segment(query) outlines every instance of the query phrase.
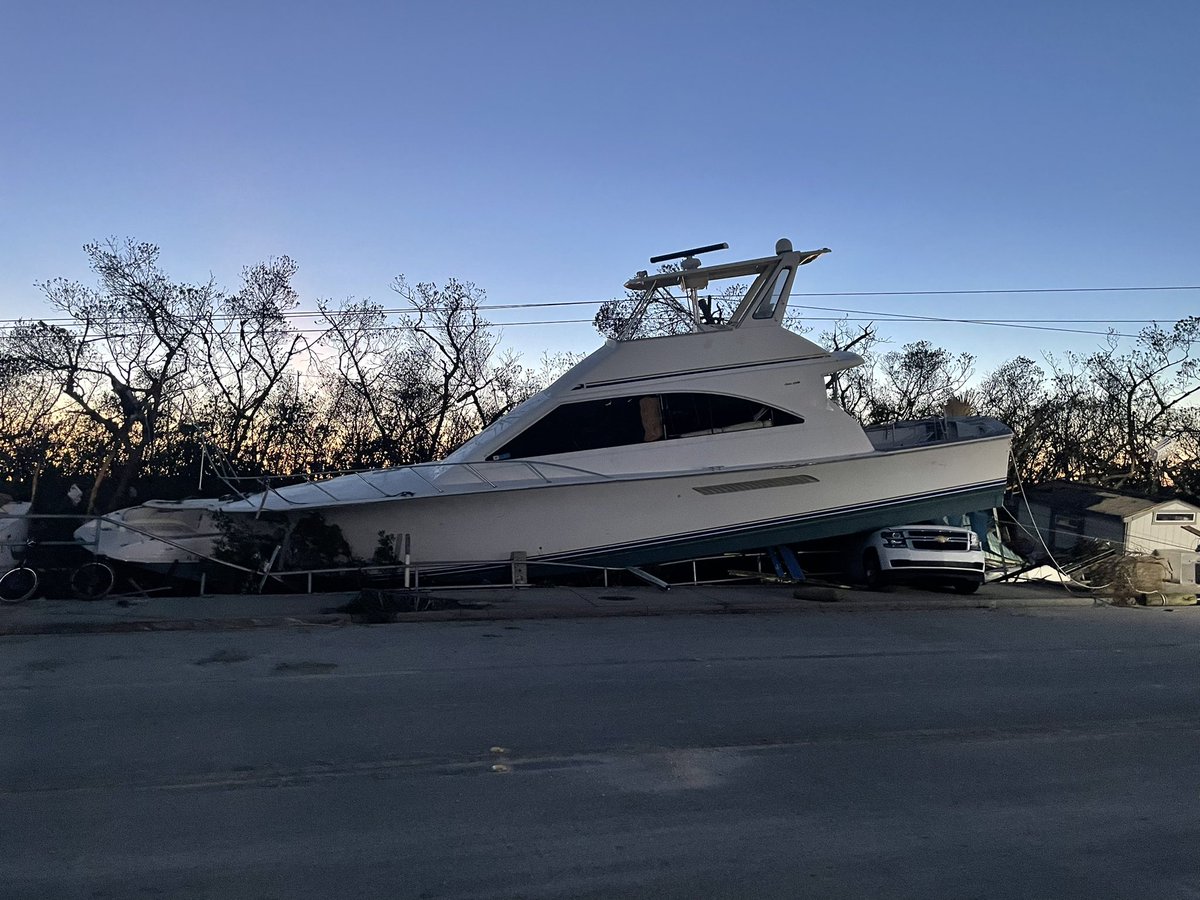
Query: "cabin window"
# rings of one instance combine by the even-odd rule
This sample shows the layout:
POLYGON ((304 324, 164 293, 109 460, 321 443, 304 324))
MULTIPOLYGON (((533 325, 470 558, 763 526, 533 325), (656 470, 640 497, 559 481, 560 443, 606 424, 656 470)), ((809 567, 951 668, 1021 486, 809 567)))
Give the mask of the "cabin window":
POLYGON ((541 456, 776 426, 799 424, 804 420, 793 414, 748 399, 711 394, 687 393, 651 394, 567 404, 556 408, 505 445, 491 459, 541 456))
POLYGON ((768 319, 773 317, 779 305, 791 271, 791 267, 783 267, 778 273, 770 291, 759 303, 753 314, 754 319, 768 319))
POLYGON ((1195 513, 1189 512, 1156 512, 1153 519, 1157 523, 1195 523, 1195 513))
POLYGON ((803 421, 800 417, 744 398, 706 394, 662 394, 665 425, 668 438, 687 437, 756 428, 797 424, 803 421))

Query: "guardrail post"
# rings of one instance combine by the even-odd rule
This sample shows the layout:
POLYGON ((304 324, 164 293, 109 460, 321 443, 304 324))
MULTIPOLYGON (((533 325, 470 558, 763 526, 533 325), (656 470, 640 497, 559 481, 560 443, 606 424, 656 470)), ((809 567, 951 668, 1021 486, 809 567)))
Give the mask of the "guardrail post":
POLYGON ((523 551, 513 551, 510 556, 512 579, 513 586, 528 586, 527 556, 527 552, 523 551))
POLYGON ((403 533, 403 548, 404 576, 403 583, 406 590, 410 588, 411 568, 411 533, 403 533))
POLYGON ((272 552, 264 568, 261 573, 262 575, 258 588, 258 592, 261 593, 267 581, 270 577, 272 569, 282 549, 282 545, 277 545, 272 552))

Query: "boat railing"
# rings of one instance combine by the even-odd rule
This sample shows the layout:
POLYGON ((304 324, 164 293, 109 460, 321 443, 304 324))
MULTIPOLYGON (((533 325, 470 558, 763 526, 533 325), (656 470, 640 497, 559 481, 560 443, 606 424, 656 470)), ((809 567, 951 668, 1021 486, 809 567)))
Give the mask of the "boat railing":
POLYGON ((983 416, 964 417, 939 417, 923 419, 896 421, 868 427, 864 429, 877 450, 894 450, 910 448, 928 444, 949 443, 1003 435, 1010 432, 1008 427, 997 420, 983 416))
POLYGON ((380 469, 359 469, 277 476, 238 476, 231 480, 257 484, 262 492, 260 503, 265 502, 267 495, 273 495, 289 505, 302 506, 311 503, 294 499, 282 492, 283 488, 310 485, 334 502, 342 502, 351 498, 341 497, 324 486, 336 478, 352 478, 363 483, 382 499, 398 499, 414 495, 411 482, 389 489, 368 476, 383 475, 395 478, 403 473, 411 474, 438 494, 445 494, 448 487, 475 484, 494 489, 526 481, 548 484, 559 482, 587 480, 611 480, 613 476, 566 464, 536 460, 516 459, 461 462, 443 461, 380 469))
POLYGON ((507 483, 531 481, 547 484, 566 481, 595 480, 611 480, 612 476, 575 466, 545 461, 520 459, 464 462, 439 462, 415 465, 406 468, 428 483, 437 493, 445 493, 443 486, 467 483, 478 483, 499 489, 507 483))
POLYGON ((940 443, 947 440, 948 432, 944 418, 918 420, 895 421, 867 428, 867 432, 877 446, 904 447, 927 443, 940 443))
MULTIPOLYGON (((404 535, 402 558, 390 563, 356 560, 344 565, 290 568, 277 566, 284 556, 281 544, 264 560, 248 566, 233 561, 131 523, 120 517, 102 514, 84 515, 77 514, 15 513, 0 511, 0 520, 9 519, 68 521, 73 525, 92 524, 92 539, 4 541, 14 549, 14 570, 0 569, 0 575, 22 571, 50 571, 47 560, 31 560, 28 552, 35 547, 56 548, 77 547, 90 552, 93 561, 67 566, 77 572, 70 580, 75 591, 74 577, 92 567, 106 571, 108 582, 99 592, 82 598, 94 600, 108 594, 118 581, 111 563, 99 554, 101 530, 116 529, 177 549, 202 566, 196 588, 198 596, 206 595, 209 575, 225 570, 245 576, 244 590, 262 592, 270 580, 284 586, 303 586, 303 590, 312 594, 319 578, 340 578, 359 588, 382 581, 396 589, 430 591, 438 588, 422 584, 422 575, 442 577, 457 574, 468 577, 474 573, 509 567, 512 581, 497 583, 492 579, 480 581, 475 587, 517 587, 529 585, 524 576, 516 574, 524 567, 524 553, 501 559, 445 560, 422 559, 419 563, 410 559, 411 535, 404 535)), ((591 570, 602 574, 606 587, 611 573, 631 573, 650 583, 666 589, 667 582, 636 568, 538 560, 536 564, 546 569, 591 570)), ((671 583, 717 583, 723 581, 739 581, 756 573, 740 572, 727 578, 700 580, 696 564, 709 560, 729 559, 726 554, 678 561, 674 565, 691 565, 692 581, 676 581, 671 583)), ((146 595, 168 587, 146 589, 130 581, 135 594, 146 595)), ((19 598, 5 597, 6 602, 28 598, 40 587, 36 577, 26 595, 19 598)), ((445 587, 463 588, 465 582, 455 581, 445 587)), ((559 468, 587 472, 563 465, 559 468)), ((752 560, 762 554, 746 554, 752 560)), ((762 559, 756 561, 761 574, 762 559)))

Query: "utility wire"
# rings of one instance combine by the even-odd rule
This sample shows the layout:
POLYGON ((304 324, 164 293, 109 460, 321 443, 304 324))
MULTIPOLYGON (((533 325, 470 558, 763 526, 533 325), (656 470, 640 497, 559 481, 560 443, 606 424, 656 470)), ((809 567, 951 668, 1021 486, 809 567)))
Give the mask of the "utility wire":
MULTIPOLYGON (((1135 339, 1141 336, 1136 333, 1105 330, 1068 328, 1034 323, 1045 322, 1082 323, 1104 322, 1134 324, 1155 324, 1163 319, 1130 320, 1056 319, 1008 320, 941 317, 822 307, 798 306, 794 308, 846 313, 838 316, 804 316, 802 322, 862 322, 956 324, 986 327, 999 327, 1060 333, 1101 336, 1111 336, 1135 339)), ((553 319, 480 323, 479 328, 498 328, 592 324, 593 318, 577 319, 553 319)), ((384 324, 352 329, 357 333, 380 333, 418 330, 416 326, 408 324, 384 324)), ((319 327, 288 327, 281 332, 290 335, 310 335, 327 333, 330 329, 319 327)), ((448 326, 437 324, 426 324, 421 328, 433 331, 445 331, 448 326)), ((98 335, 99 341, 110 337, 118 339, 136 335, 98 335)), ((141 323, 117 321, 109 324, 137 325, 141 323)), ((219 333, 214 329, 207 329, 209 335, 219 333)), ((69 329, 76 326, 63 326, 69 329)))
MULTIPOLYGON (((933 316, 886 311, 796 304, 792 308, 836 313, 840 315, 826 317, 806 316, 803 321, 815 322, 828 321, 916 322, 1014 328, 1060 333, 1137 338, 1138 334, 1106 329, 1102 330, 1059 327, 1070 324, 1156 324, 1164 319, 1104 319, 1048 318, 1012 319, 933 316)), ((533 320, 481 323, 480 327, 511 327, 591 324, 593 319, 543 319, 533 320)), ((913 294, 1031 293, 1141 290, 1133 288, 1094 288, 1090 289, 1021 289, 993 292, 972 291, 952 292, 913 292, 913 294)), ((541 308, 555 306, 594 305, 601 301, 565 301, 560 303, 484 305, 475 306, 474 310, 541 308)), ((370 326, 354 330, 370 332, 416 331, 417 325, 394 323, 370 326)), ((289 334, 323 334, 329 329, 321 327, 297 328, 289 327, 284 330, 289 334)), ((96 323, 103 326, 124 325, 141 325, 142 321, 127 319, 114 319, 96 323)), ((322 318, 324 313, 292 312, 282 314, 287 317, 322 318)), ((51 323, 57 321, 67 323, 66 328, 77 327, 79 323, 71 318, 34 320, 51 323)), ((380 315, 421 311, 411 309, 375 310, 380 315)), ((795 294, 793 297, 844 296, 848 294, 808 294, 795 294)), ((1154 290, 1200 290, 1196 287, 1158 287, 1154 290)), ((438 324, 423 324, 423 328, 446 331, 447 326, 438 324)), ((31 320, 0 319, 0 324, 26 322, 31 320)), ((214 321, 230 320, 229 316, 215 316, 214 321)), ((209 334, 220 333, 215 329, 206 329, 209 334)), ((856 296, 866 295, 871 292, 858 292, 856 296)))
MULTIPOLYGON (((803 292, 792 292, 791 298, 852 297, 898 297, 1048 294, 1200 291, 1200 285, 1161 285, 1157 286, 1121 286, 1052 288, 879 291, 803 292)), ((503 304, 480 304, 471 308, 479 310, 498 310, 585 306, 597 306, 627 298, 610 298, 602 300, 559 301, 503 304)), ((327 313, 319 310, 291 310, 280 313, 282 318, 321 318, 327 315, 338 315, 337 309, 327 313)), ((370 311, 377 314, 387 315, 432 312, 432 307, 388 307, 370 311)), ((76 320, 69 317, 30 318, 0 318, 0 325, 15 324, 37 320, 51 324, 59 322, 71 323, 76 320)), ((1135 320, 1093 320, 1065 319, 1061 320, 1013 320, 1018 321, 1045 321, 1090 322, 1108 321, 1133 323, 1158 321, 1153 319, 1135 320)), ((234 321, 241 317, 231 314, 214 315, 215 320, 234 321)), ((902 315, 894 313, 875 313, 871 315, 902 315)), ((807 307, 819 309, 824 307, 807 307)))
POLYGON ((1192 291, 1200 290, 1200 285, 1174 285, 1170 286, 1117 286, 1095 287, 1050 288, 996 289, 888 291, 830 292, 808 292, 791 296, 825 297, 858 296, 955 296, 1001 294, 1031 294, 1143 292, 1192 291))
MULTIPOLYGON (((1002 327, 1063 333, 1105 336, 1112 335, 1120 337, 1137 338, 1137 334, 1106 330, 1102 331, 1059 327, 1047 325, 1030 324, 1033 320, 1016 320, 974 319, 924 316, 912 314, 897 314, 881 313, 864 310, 853 310, 828 307, 801 306, 797 308, 813 309, 821 311, 835 311, 870 317, 871 320, 880 320, 894 322, 925 322, 943 324, 959 324, 1002 327)), ((1077 320, 1060 320, 1070 322, 1077 320)), ((1148 320, 1153 323, 1158 320, 1148 320)))

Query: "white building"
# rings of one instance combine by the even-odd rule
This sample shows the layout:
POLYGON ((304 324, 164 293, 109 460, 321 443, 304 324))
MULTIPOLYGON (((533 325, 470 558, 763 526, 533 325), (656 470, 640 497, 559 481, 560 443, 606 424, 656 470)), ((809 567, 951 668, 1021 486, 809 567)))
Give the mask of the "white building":
POLYGON ((1192 584, 1200 580, 1200 507, 1178 499, 1149 499, 1089 485, 1056 482, 1026 489, 1029 510, 1018 494, 1013 498, 1012 512, 1025 528, 1035 527, 1052 553, 1068 555, 1086 541, 1109 545, 1130 553, 1153 554, 1165 558, 1171 573, 1171 580, 1192 584))

